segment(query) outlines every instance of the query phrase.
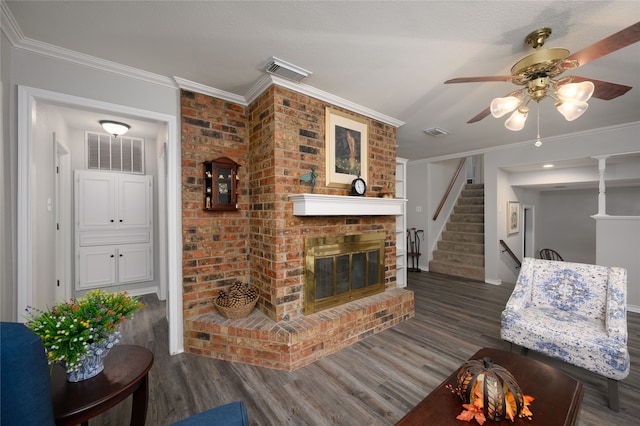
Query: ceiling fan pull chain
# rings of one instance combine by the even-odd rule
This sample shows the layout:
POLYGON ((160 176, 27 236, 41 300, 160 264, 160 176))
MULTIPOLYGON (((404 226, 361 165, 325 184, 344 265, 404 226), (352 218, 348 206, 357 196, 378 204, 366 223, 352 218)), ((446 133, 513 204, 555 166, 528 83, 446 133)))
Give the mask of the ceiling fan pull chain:
POLYGON ((537 136, 536 141, 534 145, 539 148, 542 144, 540 136, 540 130, 539 132, 540 125, 539 127, 540 121, 540 105, 538 102, 537 107, 537 136))

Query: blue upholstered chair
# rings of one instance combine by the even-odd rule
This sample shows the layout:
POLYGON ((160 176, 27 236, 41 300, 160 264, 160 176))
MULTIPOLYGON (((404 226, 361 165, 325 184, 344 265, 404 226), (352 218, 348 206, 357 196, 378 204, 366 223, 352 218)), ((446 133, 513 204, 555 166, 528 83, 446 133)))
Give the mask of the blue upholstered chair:
POLYGON ((49 368, 43 344, 39 336, 20 323, 1 322, 0 327, 0 379, 1 383, 0 424, 5 425, 54 425, 54 418, 52 406, 49 368))
POLYGON ((561 360, 601 375, 608 379, 609 407, 618 412, 618 381, 627 377, 630 370, 630 358, 627 346, 626 296, 627 274, 624 268, 525 258, 513 292, 502 315, 501 338, 509 342, 561 360))
POLYGON ((214 408, 200 413, 173 424, 172 426, 231 426, 249 426, 249 422, 245 405, 242 401, 237 401, 235 402, 220 406, 214 408))
MULTIPOLYGON (((51 395, 50 372, 44 347, 41 338, 22 323, 0 322, 0 379, 1 383, 0 396, 0 425, 26 425, 51 426, 55 425, 51 395)), ((238 401, 211 409, 178 422, 178 426, 249 426, 246 408, 243 402, 238 401)))

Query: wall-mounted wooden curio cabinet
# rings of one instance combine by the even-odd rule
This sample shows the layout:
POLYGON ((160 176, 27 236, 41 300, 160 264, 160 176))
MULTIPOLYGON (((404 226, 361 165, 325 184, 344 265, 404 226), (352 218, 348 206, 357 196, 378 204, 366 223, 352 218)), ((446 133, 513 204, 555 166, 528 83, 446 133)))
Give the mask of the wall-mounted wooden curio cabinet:
POLYGON ((234 161, 226 157, 221 157, 213 160, 204 162, 204 210, 215 211, 228 211, 237 210, 237 186, 238 180, 237 176, 238 164, 234 161))

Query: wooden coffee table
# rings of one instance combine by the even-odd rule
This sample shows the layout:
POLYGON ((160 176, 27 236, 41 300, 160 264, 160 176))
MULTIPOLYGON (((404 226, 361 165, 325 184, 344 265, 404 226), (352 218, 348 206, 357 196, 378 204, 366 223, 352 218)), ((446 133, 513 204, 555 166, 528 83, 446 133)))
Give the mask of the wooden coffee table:
POLYGON ((65 425, 88 424, 88 419, 98 415, 119 403, 133 393, 131 421, 131 425, 144 425, 146 419, 148 395, 148 373, 153 364, 153 354, 147 348, 131 345, 115 345, 104 360, 105 369, 95 377, 75 383, 66 382, 66 371, 59 365, 54 366, 51 378, 51 384, 53 407, 56 425, 65 425))
MULTIPOLYGON (((517 419, 512 423, 509 419, 498 422, 488 422, 484 424, 513 425, 572 425, 576 422, 583 393, 583 388, 582 384, 560 370, 543 363, 517 354, 495 349, 484 348, 475 353, 470 359, 481 359, 488 356, 494 363, 502 366, 512 373, 524 394, 533 396, 535 399, 530 406, 533 416, 531 421, 527 419, 517 419)), ((462 403, 458 396, 452 393, 450 389, 444 388, 447 384, 455 382, 456 370, 396 424, 396 426, 406 426, 419 425, 423 426, 456 425, 464 425, 477 424, 456 420, 456 416, 463 411, 462 403)))

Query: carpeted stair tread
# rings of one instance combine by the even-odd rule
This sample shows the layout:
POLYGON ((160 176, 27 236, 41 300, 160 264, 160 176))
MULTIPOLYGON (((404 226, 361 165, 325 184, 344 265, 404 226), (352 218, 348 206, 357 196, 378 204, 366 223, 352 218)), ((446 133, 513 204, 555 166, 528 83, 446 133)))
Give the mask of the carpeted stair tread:
POLYGON ((484 267, 476 267, 450 262, 435 260, 429 261, 429 271, 434 272, 476 280, 484 281, 484 267))
POLYGON ((435 272, 471 279, 484 281, 484 184, 467 184, 463 189, 452 212, 437 244, 437 248, 432 254, 432 258, 429 262, 429 270, 435 272))

